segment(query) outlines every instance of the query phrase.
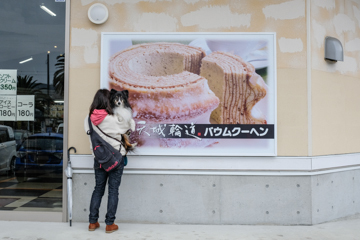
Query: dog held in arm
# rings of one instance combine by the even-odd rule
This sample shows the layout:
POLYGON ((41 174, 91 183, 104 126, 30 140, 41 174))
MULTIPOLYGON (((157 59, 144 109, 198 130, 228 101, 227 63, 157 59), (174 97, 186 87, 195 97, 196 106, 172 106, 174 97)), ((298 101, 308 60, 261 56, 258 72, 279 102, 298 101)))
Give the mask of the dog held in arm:
MULTIPOLYGON (((127 129, 131 129, 131 131, 135 131, 135 122, 133 119, 132 114, 132 110, 131 106, 128 101, 128 94, 129 96, 128 90, 118 91, 111 89, 110 96, 110 101, 114 114, 118 118, 119 122, 123 124, 124 125, 123 129, 127 129)), ((126 152, 133 151, 134 149, 137 144, 136 143, 132 144, 130 143, 129 136, 130 132, 128 131, 123 133, 122 136, 122 144, 125 148, 126 152)))

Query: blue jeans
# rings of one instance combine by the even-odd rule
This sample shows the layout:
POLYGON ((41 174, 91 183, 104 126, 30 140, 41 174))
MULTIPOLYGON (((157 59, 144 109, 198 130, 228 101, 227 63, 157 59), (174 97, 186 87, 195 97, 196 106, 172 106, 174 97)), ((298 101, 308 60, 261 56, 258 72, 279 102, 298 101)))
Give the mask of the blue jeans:
POLYGON ((89 221, 91 223, 97 223, 99 216, 99 210, 102 198, 104 194, 107 180, 108 180, 108 197, 107 212, 105 217, 105 221, 106 225, 110 225, 114 223, 118 204, 118 200, 119 188, 121 182, 121 178, 123 173, 123 163, 121 166, 114 170, 110 172, 106 172, 103 168, 95 168, 95 180, 96 184, 93 192, 90 204, 90 208, 89 221))

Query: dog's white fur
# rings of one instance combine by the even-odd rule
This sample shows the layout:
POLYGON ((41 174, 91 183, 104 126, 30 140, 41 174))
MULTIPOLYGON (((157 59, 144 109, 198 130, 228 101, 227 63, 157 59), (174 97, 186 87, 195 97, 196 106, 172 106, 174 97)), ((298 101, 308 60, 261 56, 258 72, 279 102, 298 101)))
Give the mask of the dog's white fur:
MULTIPOLYGON (((125 129, 130 129, 133 131, 135 131, 135 122, 132 116, 132 110, 128 108, 125 107, 124 104, 119 104, 121 105, 116 105, 113 110, 115 115, 116 115, 120 123, 122 123, 124 127, 122 128, 125 129)), ((125 134, 126 132, 122 133, 125 134)))

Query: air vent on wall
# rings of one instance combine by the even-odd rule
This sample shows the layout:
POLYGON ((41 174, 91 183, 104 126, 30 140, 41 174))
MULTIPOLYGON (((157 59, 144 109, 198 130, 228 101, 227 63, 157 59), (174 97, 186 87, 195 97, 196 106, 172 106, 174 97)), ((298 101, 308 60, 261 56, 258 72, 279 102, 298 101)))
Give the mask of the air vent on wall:
POLYGON ((325 39, 325 60, 332 62, 343 61, 343 47, 341 43, 338 39, 331 37, 327 36, 325 39))

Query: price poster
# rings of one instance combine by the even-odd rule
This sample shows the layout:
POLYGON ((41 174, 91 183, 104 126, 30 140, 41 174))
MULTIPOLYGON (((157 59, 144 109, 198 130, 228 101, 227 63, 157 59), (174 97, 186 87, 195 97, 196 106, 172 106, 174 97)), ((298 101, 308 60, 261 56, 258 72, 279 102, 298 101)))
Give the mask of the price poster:
POLYGON ((18 95, 17 98, 17 111, 16 109, 17 117, 17 121, 34 121, 35 111, 35 96, 33 95, 18 95))
POLYGON ((17 70, 12 70, 0 69, 0 94, 11 95, 16 95, 17 79, 17 70))
POLYGON ((0 121, 15 121, 16 119, 16 95, 12 96, 7 96, 4 95, 0 96, 0 121))

